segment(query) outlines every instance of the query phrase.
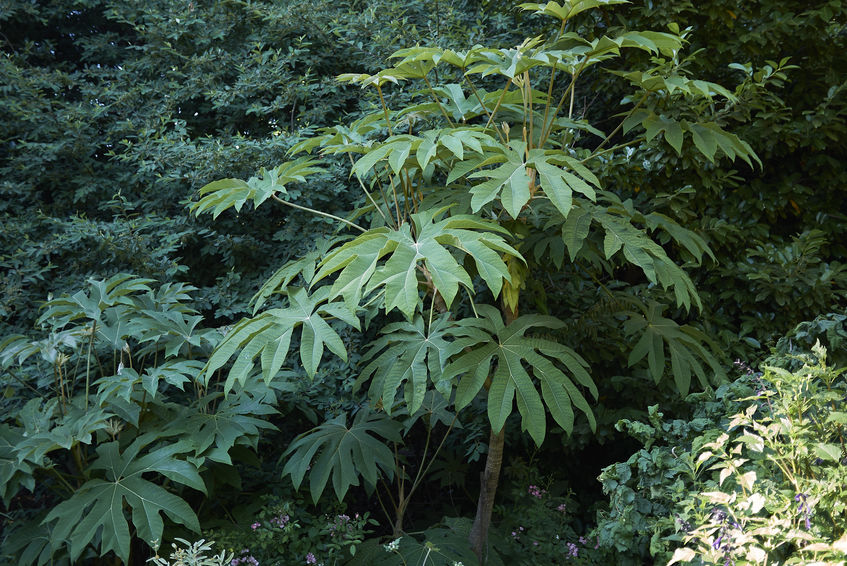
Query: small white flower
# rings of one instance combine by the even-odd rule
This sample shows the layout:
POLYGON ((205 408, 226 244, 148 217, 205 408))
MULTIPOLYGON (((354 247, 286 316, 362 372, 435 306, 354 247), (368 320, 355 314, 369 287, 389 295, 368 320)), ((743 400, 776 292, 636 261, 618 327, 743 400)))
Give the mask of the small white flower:
POLYGON ((398 550, 399 548, 400 538, 398 538, 383 546, 386 552, 394 552, 398 550))

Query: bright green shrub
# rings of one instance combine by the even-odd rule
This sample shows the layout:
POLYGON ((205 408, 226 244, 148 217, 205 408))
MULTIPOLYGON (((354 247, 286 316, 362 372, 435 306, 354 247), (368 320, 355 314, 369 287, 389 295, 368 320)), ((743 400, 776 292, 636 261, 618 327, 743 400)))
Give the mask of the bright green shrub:
POLYGON ((759 564, 786 563, 841 563, 847 550, 847 447, 845 443, 847 384, 842 369, 826 366, 826 350, 817 344, 809 353, 777 354, 769 359, 763 373, 755 372, 739 362, 746 371, 736 382, 719 387, 715 393, 690 396, 694 412, 690 419, 665 421, 655 407, 651 407, 649 423, 623 421, 618 425, 645 445, 626 462, 607 467, 599 478, 610 497, 609 509, 599 515, 597 533, 602 544, 620 554, 619 564, 636 563, 641 560, 660 562, 759 564))

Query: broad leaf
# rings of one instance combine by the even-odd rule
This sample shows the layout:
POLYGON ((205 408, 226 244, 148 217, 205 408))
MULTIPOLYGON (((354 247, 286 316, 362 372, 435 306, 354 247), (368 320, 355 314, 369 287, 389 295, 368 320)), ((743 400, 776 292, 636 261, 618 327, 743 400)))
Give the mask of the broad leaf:
POLYGON ((448 339, 452 325, 447 315, 436 318, 428 328, 419 314, 410 322, 400 322, 387 325, 381 331, 382 336, 372 343, 369 350, 362 358, 366 364, 356 382, 356 389, 366 380, 371 379, 369 392, 372 402, 380 402, 389 415, 393 409, 398 389, 404 389, 404 400, 410 414, 417 412, 423 402, 429 381, 444 395, 449 398, 451 386, 448 380, 440 379, 449 357, 454 352, 448 339))
POLYGON ((712 343, 704 333, 688 325, 680 326, 674 321, 662 316, 662 307, 655 303, 644 309, 643 313, 629 313, 629 319, 625 325, 625 332, 634 338, 639 337, 629 356, 628 363, 630 367, 647 358, 649 373, 657 384, 669 368, 677 388, 682 395, 686 395, 690 387, 692 373, 696 375, 701 385, 705 388, 727 378, 719 360, 703 344, 717 351, 716 345, 712 343), (668 369, 665 345, 669 351, 671 364, 668 369))
POLYGON ((252 177, 246 181, 231 178, 215 181, 204 186, 199 192, 202 198, 191 206, 191 211, 197 215, 210 210, 216 219, 225 210, 232 208, 239 212, 244 204, 250 200, 256 208, 268 199, 279 194, 283 196, 287 195, 286 185, 295 182, 303 182, 307 176, 323 171, 317 165, 317 160, 304 157, 291 162, 286 162, 270 170, 261 169, 258 176, 252 177))
POLYGON ((313 501, 317 502, 330 479, 337 498, 341 501, 351 485, 358 485, 360 476, 371 486, 375 486, 381 470, 388 478, 393 477, 394 459, 392 450, 381 440, 377 439, 375 435, 392 442, 401 442, 399 431, 402 425, 383 414, 370 412, 365 407, 356 414, 351 425, 347 427, 347 414, 342 414, 297 437, 282 456, 288 458, 281 475, 290 474, 295 487, 299 489, 308 471, 310 478, 310 490, 313 501))
POLYGON ((261 361, 262 374, 266 383, 275 377, 286 359, 294 329, 300 329, 300 360, 309 375, 313 377, 322 358, 325 346, 342 359, 347 360, 346 346, 338 334, 324 318, 336 318, 358 329, 360 324, 357 317, 340 302, 326 303, 330 290, 323 286, 310 295, 304 289, 291 287, 288 291, 289 307, 272 309, 252 318, 242 320, 232 328, 213 353, 205 367, 206 380, 241 350, 229 371, 224 390, 228 392, 237 383, 243 384, 255 366, 258 357, 261 361))
POLYGON ((409 320, 421 303, 419 285, 424 282, 422 266, 449 308, 461 286, 472 292, 472 279, 446 246, 472 256, 481 275, 495 296, 499 294, 504 279, 510 280, 509 271, 498 253, 504 253, 520 258, 520 254, 493 231, 504 232, 500 226, 476 217, 459 215, 437 220, 434 210, 411 215, 413 225, 404 224, 397 230, 382 228, 372 230, 341 246, 327 256, 315 278, 316 282, 329 275, 341 271, 331 289, 330 300, 341 295, 351 309, 358 307, 364 295, 380 289, 384 294, 384 308, 387 313, 397 307, 409 320))
POLYGON ((150 545, 154 541, 161 541, 164 526, 162 514, 196 532, 200 530, 196 514, 184 500, 154 483, 142 477, 145 473, 158 472, 171 480, 201 490, 206 490, 195 466, 182 460, 176 459, 175 455, 186 451, 187 447, 181 443, 163 447, 139 457, 139 452, 149 440, 141 438, 133 442, 121 455, 116 441, 100 445, 97 450, 99 458, 92 464, 90 470, 105 470, 105 479, 91 479, 81 486, 72 497, 56 506, 45 518, 45 523, 55 522, 52 536, 69 544, 71 558, 74 562, 99 533, 101 555, 113 550, 124 563, 129 561, 131 535, 125 512, 125 504, 131 511, 131 520, 138 537, 150 545))
POLYGON ((177 419, 173 420, 165 430, 168 434, 189 436, 189 446, 193 449, 195 457, 207 458, 216 462, 233 465, 228 451, 237 444, 255 448, 261 430, 276 430, 275 426, 269 422, 266 417, 277 413, 268 400, 248 394, 243 390, 220 399, 218 395, 206 395, 198 405, 185 409, 177 419))
POLYGON ((491 379, 488 395, 488 413, 493 431, 501 430, 516 404, 522 419, 522 429, 528 430, 536 444, 540 445, 546 433, 545 405, 549 410, 555 421, 570 434, 573 430, 573 405, 585 414, 593 430, 596 426, 593 414, 585 398, 574 382, 586 387, 596 399, 597 390, 587 371, 587 363, 570 348, 551 340, 525 336, 530 328, 554 329, 563 327, 564 323, 553 317, 537 315, 523 315, 506 327, 497 308, 483 305, 477 308, 482 318, 460 320, 457 325, 465 327, 465 339, 459 342, 466 350, 457 356, 444 370, 443 379, 460 377, 456 392, 456 408, 460 409, 469 404, 482 388, 487 378, 491 379), (535 379, 541 383, 541 395, 536 388, 535 379))

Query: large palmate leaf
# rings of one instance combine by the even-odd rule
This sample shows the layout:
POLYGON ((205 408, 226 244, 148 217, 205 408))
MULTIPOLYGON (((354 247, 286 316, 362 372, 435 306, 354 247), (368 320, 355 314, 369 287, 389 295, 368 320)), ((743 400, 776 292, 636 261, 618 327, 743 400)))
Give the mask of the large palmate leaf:
POLYGON ((708 250, 702 238, 674 223, 668 218, 657 215, 647 218, 627 208, 619 200, 610 198, 612 205, 598 205, 583 199, 574 202, 574 207, 562 225, 562 237, 572 260, 585 248, 592 224, 599 224, 603 231, 602 253, 607 260, 620 253, 626 261, 640 268, 651 283, 658 284, 667 289, 672 289, 678 305, 690 308, 692 303, 699 308, 702 304, 691 279, 667 254, 664 248, 654 241, 646 231, 635 226, 632 222, 635 216, 652 228, 661 229, 681 244, 698 260, 708 250))
POLYGON ((62 449, 67 450, 78 443, 91 444, 94 435, 107 428, 109 419, 115 415, 108 408, 86 407, 83 400, 78 396, 66 404, 63 408, 59 406, 59 400, 55 397, 44 401, 39 398, 30 399, 17 414, 17 421, 22 425, 22 429, 11 429, 21 434, 13 448, 13 452, 19 465, 23 465, 26 461, 39 466, 46 465, 48 461, 45 457, 48 453, 62 449))
POLYGON ((71 498, 54 507, 44 520, 48 523, 55 522, 53 535, 56 539, 68 541, 72 562, 78 558, 86 546, 94 541, 99 532, 100 554, 112 551, 126 564, 129 559, 131 534, 125 511, 125 504, 131 509, 131 520, 138 537, 149 544, 162 540, 163 524, 162 514, 194 531, 199 533, 199 522, 193 510, 184 500, 160 486, 142 477, 146 473, 158 473, 173 481, 205 492, 205 486, 195 465, 175 457, 191 448, 180 442, 139 456, 140 451, 150 439, 138 438, 121 455, 117 441, 104 444, 97 447, 98 458, 89 469, 105 471, 105 479, 91 479, 81 486, 71 498))
POLYGON ((469 274, 453 255, 447 246, 472 257, 479 273, 496 297, 499 293, 505 280, 510 281, 509 271, 500 254, 523 258, 496 232, 507 233, 500 225, 473 216, 459 215, 437 220, 438 211, 424 211, 411 216, 412 224, 405 224, 396 230, 385 228, 372 229, 338 248, 324 259, 315 281, 340 271, 330 291, 330 299, 341 296, 351 309, 356 308, 364 295, 377 290, 384 291, 384 307, 386 312, 397 308, 410 320, 421 300, 418 288, 423 279, 418 277, 429 278, 449 308, 457 293, 460 285, 473 292, 472 281, 469 274), (387 256, 385 263, 380 261, 387 256))
POLYGON ((326 287, 319 288, 310 296, 303 288, 288 288, 289 307, 272 309, 254 317, 244 319, 234 326, 215 350, 204 368, 207 379, 220 368, 240 350, 228 374, 224 389, 228 392, 236 382, 243 384, 255 365, 256 358, 260 358, 263 377, 267 383, 278 373, 287 356, 294 329, 300 328, 300 359, 309 376, 314 376, 323 354, 325 346, 346 361, 347 353, 342 339, 324 318, 336 318, 358 329, 360 320, 341 302, 326 303, 330 289, 326 287))
POLYGON ((229 465, 233 464, 228 451, 237 444, 255 447, 261 430, 276 430, 275 426, 267 421, 266 416, 278 413, 267 400, 260 397, 248 395, 245 391, 241 390, 222 398, 216 394, 206 396, 196 405, 181 412, 180 417, 172 421, 164 431, 170 435, 191 435, 188 441, 196 456, 229 465), (209 407, 216 401, 214 408, 209 407))
POLYGON ((663 306, 654 303, 643 309, 643 313, 629 313, 629 318, 625 325, 625 330, 632 338, 640 336, 629 356, 628 362, 629 366, 635 365, 646 357, 651 376, 657 384, 667 370, 665 346, 670 353, 670 369, 678 390, 682 395, 686 395, 689 389, 692 373, 696 375, 700 383, 704 388, 727 378, 720 362, 704 345, 708 345, 717 352, 717 346, 702 332, 688 325, 679 326, 675 321, 662 316, 663 306))
POLYGON ((71 296, 65 295, 48 301, 44 306, 44 311, 39 318, 39 323, 49 321, 51 325, 57 328, 80 318, 99 322, 103 311, 117 305, 134 305, 130 295, 141 292, 152 292, 148 284, 154 280, 138 278, 129 274, 118 274, 107 280, 89 280, 89 291, 80 291, 71 296))
MULTIPOLYGON (((727 131, 714 122, 691 122, 645 110, 638 110, 630 115, 624 123, 624 132, 639 126, 644 128, 647 140, 650 141, 662 134, 666 142, 673 147, 677 154, 681 154, 685 132, 689 133, 695 148, 710 161, 714 164, 718 149, 731 160, 741 157, 752 169, 754 161, 761 167, 761 160, 750 145, 736 135, 727 131)), ((625 75, 634 81, 636 74, 639 81, 645 82, 645 88, 668 90, 672 92, 676 90, 710 99, 713 93, 719 93, 734 100, 733 95, 718 85, 702 81, 694 81, 681 77, 674 83, 668 77, 654 76, 644 76, 640 73, 625 75)))
POLYGON ((52 535, 52 530, 49 525, 45 525, 42 521, 47 512, 41 512, 33 519, 25 521, 18 520, 14 522, 14 526, 10 525, 4 533, 6 537, 3 544, 4 557, 16 557, 17 561, 13 563, 21 566, 62 564, 64 556, 57 556, 61 549, 63 541, 55 539, 52 535))
POLYGON ((440 379, 449 358, 455 351, 448 339, 452 325, 447 314, 436 319, 427 327, 422 316, 418 315, 410 322, 400 322, 387 325, 381 331, 381 336, 372 343, 363 360, 366 364, 356 382, 356 387, 371 378, 369 393, 372 401, 380 401, 386 412, 391 413, 398 388, 404 388, 404 399, 410 414, 417 412, 423 402, 429 380, 445 396, 449 398, 451 386, 449 380, 440 379))
POLYGON ((492 170, 485 170, 470 174, 469 178, 488 178, 484 182, 474 185, 471 189, 472 198, 471 204, 474 211, 478 211, 487 203, 498 198, 506 211, 515 219, 532 196, 533 187, 531 174, 536 171, 544 193, 565 218, 571 210, 573 192, 578 192, 593 200, 596 192, 592 186, 599 188, 600 184, 598 178, 575 159, 562 152, 534 149, 527 151, 525 142, 514 140, 507 147, 501 146, 501 154, 486 158, 486 163, 502 162, 500 166, 492 170))
POLYGON ((316 160, 304 157, 290 162, 286 162, 270 170, 261 169, 258 176, 252 177, 246 181, 232 178, 218 180, 208 184, 201 188, 199 192, 202 198, 191 206, 191 211, 197 215, 210 210, 215 218, 228 208, 234 208, 239 212, 247 201, 251 201, 256 208, 268 199, 279 194, 283 196, 287 195, 286 185, 295 182, 301 182, 305 180, 306 176, 323 171, 317 164, 316 160))
POLYGON ((376 485, 380 468, 387 477, 393 477, 394 463, 393 452, 375 435, 392 442, 401 442, 399 431, 403 425, 382 413, 371 412, 366 408, 362 408, 354 418, 352 423, 348 428, 346 412, 297 437, 282 457, 289 457, 283 469, 282 475, 290 474, 295 488, 299 488, 308 471, 310 478, 310 489, 313 500, 317 502, 331 477, 336 496, 341 501, 351 485, 359 485, 359 475, 371 486, 376 485))
MULTIPOLYGON (((534 441, 540 445, 546 433, 545 405, 559 425, 570 434, 573 430, 575 406, 586 415, 593 430, 596 426, 592 411, 574 381, 587 388, 596 399, 598 392, 586 369, 588 364, 573 350, 552 340, 525 336, 530 328, 555 329, 563 327, 564 323, 553 317, 538 315, 524 315, 506 326, 498 310, 491 306, 483 305, 477 308, 482 317, 461 320, 455 324, 465 328, 464 337, 457 340, 457 346, 467 349, 444 369, 443 379, 460 377, 456 390, 455 404, 458 410, 470 403, 490 377, 488 393, 488 413, 493 431, 501 430, 516 401, 522 420, 522 429, 528 430, 534 441), (541 396, 536 388, 535 379, 541 384, 541 396)), ((456 330, 453 334, 462 335, 462 331, 456 330)))

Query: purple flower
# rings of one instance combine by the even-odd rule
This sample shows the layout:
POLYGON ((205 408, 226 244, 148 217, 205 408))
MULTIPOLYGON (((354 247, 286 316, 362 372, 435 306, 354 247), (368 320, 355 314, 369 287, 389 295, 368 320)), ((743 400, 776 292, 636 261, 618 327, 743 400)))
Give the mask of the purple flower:
POLYGON ((271 519, 270 523, 280 528, 284 528, 290 520, 290 516, 287 514, 279 515, 271 519))
POLYGON ((556 507, 557 512, 558 511, 564 513, 566 512, 566 505, 567 504, 563 503, 556 507))
POLYGON ((255 522, 251 525, 251 529, 253 530, 257 530, 261 525, 259 522, 255 522))
MULTIPOLYGON (((242 557, 232 559, 229 566, 239 566, 243 565, 250 566, 259 566, 259 562, 255 557, 251 556, 240 556, 242 557)), ((242 551, 242 555, 250 552, 246 549, 242 551)))
POLYGON ((317 562, 315 555, 310 552, 305 556, 306 564, 316 564, 317 562))
POLYGON ((807 504, 807 495, 803 493, 799 493, 794 496, 795 501, 799 503, 798 508, 798 512, 803 517, 806 530, 811 530, 811 524, 810 517, 812 513, 811 507, 807 504))
POLYGON ((538 498, 540 499, 546 492, 546 490, 544 490, 539 487, 534 485, 530 485, 528 488, 528 493, 534 497, 538 498))
POLYGON ((574 558, 578 557, 578 552, 579 550, 576 544, 569 542, 567 543, 568 551, 567 558, 574 557, 574 558))

